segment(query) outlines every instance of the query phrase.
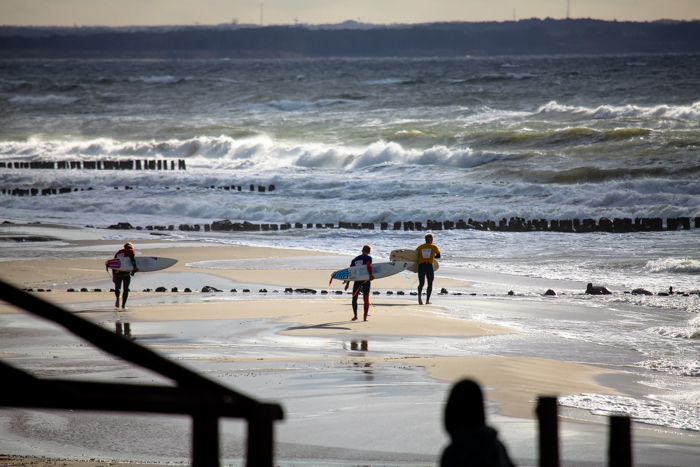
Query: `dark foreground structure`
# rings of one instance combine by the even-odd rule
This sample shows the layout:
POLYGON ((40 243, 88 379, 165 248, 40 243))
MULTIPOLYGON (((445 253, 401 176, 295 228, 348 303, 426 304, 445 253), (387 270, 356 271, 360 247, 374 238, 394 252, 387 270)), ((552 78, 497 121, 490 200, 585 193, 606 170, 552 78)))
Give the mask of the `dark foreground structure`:
POLYGON ((192 466, 197 467, 219 467, 219 436, 218 421, 220 417, 242 418, 248 421, 247 467, 273 467, 273 437, 274 421, 283 419, 283 408, 277 404, 263 403, 229 389, 199 375, 133 342, 74 315, 52 304, 0 281, 0 299, 29 312, 60 324, 69 331, 111 354, 172 379, 178 386, 148 386, 49 379, 39 379, 0 361, 0 379, 4 382, 0 400, 0 407, 51 408, 57 409, 137 412, 190 415, 192 419, 192 466))

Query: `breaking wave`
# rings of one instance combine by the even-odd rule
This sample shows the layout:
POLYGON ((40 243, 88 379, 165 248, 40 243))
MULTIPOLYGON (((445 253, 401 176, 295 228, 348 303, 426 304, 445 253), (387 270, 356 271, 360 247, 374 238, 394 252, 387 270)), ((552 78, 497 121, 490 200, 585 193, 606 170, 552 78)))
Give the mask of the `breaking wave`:
POLYGON ((79 97, 63 96, 50 94, 43 96, 19 96, 11 98, 8 101, 12 103, 33 105, 52 104, 66 105, 75 103, 81 99, 79 97))
POLYGON ((613 395, 585 394, 557 398, 559 405, 589 410, 593 415, 611 416, 616 415, 630 416, 634 421, 652 425, 696 431, 700 431, 700 409, 693 407, 684 407, 661 401, 649 400, 642 400, 626 397, 613 395))
POLYGON ((662 117, 686 120, 700 120, 700 102, 696 102, 691 105, 687 106, 660 105, 652 107, 644 107, 631 105, 621 106, 604 105, 596 108, 591 108, 579 106, 573 106, 561 105, 553 101, 539 108, 538 114, 562 114, 576 116, 582 116, 597 119, 610 119, 628 117, 662 117))

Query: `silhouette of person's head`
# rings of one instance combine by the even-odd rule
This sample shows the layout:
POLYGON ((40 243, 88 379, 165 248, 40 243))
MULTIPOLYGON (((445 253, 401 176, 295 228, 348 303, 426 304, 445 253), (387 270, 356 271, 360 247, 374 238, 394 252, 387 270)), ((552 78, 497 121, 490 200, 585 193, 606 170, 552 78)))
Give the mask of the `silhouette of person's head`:
POLYGON ((485 425, 485 416, 482 392, 478 384, 471 380, 462 380, 453 387, 447 402, 445 409, 444 421, 447 432, 451 434, 458 428, 463 426, 476 427, 485 425))

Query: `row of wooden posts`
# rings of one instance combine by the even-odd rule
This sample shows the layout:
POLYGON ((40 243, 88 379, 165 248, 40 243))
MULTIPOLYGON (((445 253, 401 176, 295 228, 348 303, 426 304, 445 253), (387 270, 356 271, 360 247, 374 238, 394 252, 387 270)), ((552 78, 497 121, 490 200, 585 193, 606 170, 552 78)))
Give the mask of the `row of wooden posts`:
MULTIPOLYGON (((503 219, 498 222, 488 221, 460 220, 456 222, 429 220, 424 224, 419 221, 380 222, 378 227, 382 230, 407 231, 435 231, 457 229, 513 232, 544 231, 569 232, 574 233, 597 232, 625 233, 634 232, 687 230, 700 228, 700 217, 665 218, 656 218, 617 218, 613 219, 601 218, 597 223, 594 219, 552 220, 541 219, 532 221, 526 221, 520 218, 503 219)), ((376 224, 372 222, 364 223, 341 222, 337 223, 266 223, 234 222, 227 220, 221 220, 208 224, 180 224, 176 229, 182 231, 216 231, 220 232, 239 231, 274 231, 294 229, 322 229, 375 230, 376 224)), ((175 231, 175 225, 152 225, 135 227, 128 223, 118 223, 108 227, 109 229, 126 230, 175 231)))
MULTIPOLYGON (((100 170, 175 170, 175 160, 153 159, 149 160, 131 159, 114 161, 108 160, 82 161, 28 161, 0 162, 0 168, 17 169, 77 169, 100 170)), ((178 158, 177 163, 177 170, 186 170, 186 161, 178 158)))
MULTIPOLYGON (((93 187, 52 187, 48 188, 2 188, 0 191, 3 195, 20 196, 42 196, 62 194, 85 191, 94 191, 93 187)), ((249 184, 249 191, 262 193, 275 191, 275 185, 264 186, 249 184)), ((219 186, 211 185, 206 189, 220 189, 228 191, 236 191, 240 192, 244 191, 244 185, 219 186)), ((136 187, 130 186, 124 186, 123 190, 132 190, 136 187)), ((115 191, 121 187, 114 187, 115 191)), ((180 187, 176 187, 175 190, 180 190, 180 187)), ((163 189, 170 189, 168 186, 163 189)))

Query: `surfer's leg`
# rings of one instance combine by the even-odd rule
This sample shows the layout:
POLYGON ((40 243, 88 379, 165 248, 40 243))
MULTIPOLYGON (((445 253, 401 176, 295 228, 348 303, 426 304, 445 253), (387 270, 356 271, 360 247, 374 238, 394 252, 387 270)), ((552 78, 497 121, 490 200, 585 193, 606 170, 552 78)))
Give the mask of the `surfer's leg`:
POLYGON ((353 320, 357 319, 358 298, 359 292, 360 287, 361 289, 362 282, 356 281, 353 284, 353 288, 352 307, 354 315, 353 320))
POLYGON ((426 294, 426 304, 430 304, 430 297, 432 292, 432 288, 434 277, 434 270, 432 265, 428 263, 427 263, 429 267, 426 268, 426 277, 427 275, 428 284, 426 294))
POLYGON ((425 263, 419 265, 418 272, 419 283, 417 291, 418 293, 418 302, 421 306, 423 304, 421 295, 422 293, 423 285, 424 287, 426 273, 425 272, 424 266, 423 266, 425 263))
POLYGON ((115 308, 119 308, 120 296, 120 291, 122 283, 122 279, 118 276, 114 276, 113 281, 115 286, 114 290, 116 298, 115 304, 115 308))
POLYGON ((127 275, 123 280, 123 286, 122 305, 122 309, 123 309, 127 308, 125 306, 128 298, 130 282, 131 276, 127 275))
POLYGON ((363 284, 362 289, 363 296, 364 316, 364 321, 368 320, 367 319, 370 303, 369 298, 370 300, 370 294, 371 282, 367 281, 363 284))

